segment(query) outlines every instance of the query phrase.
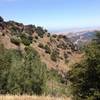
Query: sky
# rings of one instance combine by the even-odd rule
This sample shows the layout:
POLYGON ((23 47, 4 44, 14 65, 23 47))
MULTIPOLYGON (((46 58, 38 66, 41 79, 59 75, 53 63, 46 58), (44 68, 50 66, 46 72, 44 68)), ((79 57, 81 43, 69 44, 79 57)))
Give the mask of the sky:
POLYGON ((57 30, 70 28, 87 27, 93 27, 100 26, 100 0, 0 0, 0 16, 1 16, 6 20, 13 20, 26 24, 35 24, 37 27, 38 25, 48 29, 49 30, 57 30))

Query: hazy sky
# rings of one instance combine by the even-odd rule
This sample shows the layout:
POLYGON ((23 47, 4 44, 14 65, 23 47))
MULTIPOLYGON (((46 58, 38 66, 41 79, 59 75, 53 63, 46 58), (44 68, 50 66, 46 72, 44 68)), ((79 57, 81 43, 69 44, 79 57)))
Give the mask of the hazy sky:
POLYGON ((72 28, 79 27, 87 27, 96 26, 100 26, 100 0, 0 0, 0 15, 6 19, 7 20, 14 20, 19 22, 23 22, 25 24, 31 24, 40 25, 49 29, 49 30, 58 29, 72 28))

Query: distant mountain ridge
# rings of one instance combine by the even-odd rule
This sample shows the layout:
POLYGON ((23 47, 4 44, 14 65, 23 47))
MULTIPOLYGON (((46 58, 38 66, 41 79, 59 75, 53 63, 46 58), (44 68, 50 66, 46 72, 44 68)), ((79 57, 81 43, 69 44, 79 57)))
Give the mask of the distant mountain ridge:
POLYGON ((94 27, 90 27, 78 28, 69 28, 59 29, 54 31, 50 31, 54 34, 62 34, 66 35, 70 33, 79 33, 77 32, 81 33, 89 31, 89 32, 94 31, 100 31, 100 26, 92 26, 94 27))
POLYGON ((54 34, 63 34, 67 36, 69 38, 70 38, 73 43, 79 45, 79 46, 82 45, 89 43, 94 37, 94 35, 96 31, 100 31, 100 28, 98 27, 94 27, 96 28, 81 28, 77 29, 79 28, 72 30, 74 31, 71 30, 68 32, 69 31, 65 32, 59 32, 54 34))
POLYGON ((76 35, 69 36, 73 43, 78 45, 78 46, 82 45, 81 46, 85 44, 88 44, 90 42, 92 42, 90 41, 94 38, 95 34, 95 31, 86 31, 84 32, 83 32, 79 33, 81 32, 76 33, 76 35))

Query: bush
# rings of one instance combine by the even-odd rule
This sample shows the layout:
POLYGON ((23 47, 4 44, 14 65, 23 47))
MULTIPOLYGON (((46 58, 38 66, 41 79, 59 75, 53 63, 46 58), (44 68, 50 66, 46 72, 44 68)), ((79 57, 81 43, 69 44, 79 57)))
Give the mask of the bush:
POLYGON ((43 49, 44 49, 44 45, 41 43, 39 43, 38 47, 42 48, 43 49))
POLYGON ((60 74, 58 70, 52 68, 52 69, 47 72, 48 80, 50 85, 50 81, 52 85, 52 86, 49 85, 47 89, 47 92, 46 93, 53 96, 58 96, 67 95, 66 89, 67 85, 66 87, 66 81, 64 76, 63 78, 61 72, 60 74))
POLYGON ((53 50, 51 54, 51 60, 52 60, 56 62, 58 60, 59 56, 59 52, 57 50, 53 50))
POLYGON ((31 53, 35 56, 33 57, 38 57, 39 59, 39 55, 37 51, 33 48, 29 46, 26 46, 24 49, 27 54, 31 53))
POLYGON ((24 83, 27 92, 28 90, 29 93, 33 93, 32 92, 39 95, 43 94, 45 89, 46 83, 46 72, 47 68, 45 64, 40 61, 40 56, 39 58, 38 52, 31 47, 26 47, 25 50, 26 52, 24 64, 23 68, 24 66, 24 71, 27 73, 23 74, 23 77, 26 77, 24 76, 28 77, 28 79, 24 78, 26 80, 22 80, 26 82, 26 81, 29 83, 24 83))
POLYGON ((44 37, 42 36, 46 33, 45 32, 42 27, 38 26, 36 29, 36 32, 38 35, 39 36, 42 38, 44 37))
POLYGON ((55 34, 53 34, 52 37, 56 38, 58 36, 55 34))
POLYGON ((48 45, 44 45, 46 46, 43 48, 45 48, 45 52, 50 54, 51 52, 51 50, 49 46, 48 45))
POLYGON ((64 58, 67 59, 68 57, 68 55, 65 51, 64 53, 64 58))
POLYGON ((46 29, 43 31, 46 33, 49 31, 46 29))
POLYGON ((0 22, 3 22, 4 20, 0 15, 0 22))
POLYGON ((34 39, 33 38, 33 42, 37 43, 38 42, 34 39))
POLYGON ((48 71, 48 77, 49 81, 51 79, 58 81, 59 83, 61 79, 61 76, 58 71, 52 68, 52 69, 48 71))
POLYGON ((49 34, 48 32, 47 37, 50 37, 50 33, 49 34))
MULTIPOLYGON (((85 49, 85 59, 79 63, 74 65, 73 66, 69 72, 68 72, 71 89, 71 92, 73 96, 73 99, 76 100, 99 100, 100 98, 100 76, 99 78, 100 74, 100 43, 98 43, 100 39, 100 37, 98 37, 97 35, 97 39, 96 41, 92 41, 92 43, 88 45, 85 49)), ((100 32, 99 35, 100 36, 100 32)))
POLYGON ((24 30, 27 34, 32 35, 35 31, 36 28, 35 25, 25 25, 24 28, 24 30))
POLYGON ((35 36, 35 39, 38 39, 38 36, 35 36))
POLYGON ((47 68, 45 64, 40 61, 40 57, 38 56, 38 52, 31 47, 25 47, 25 54, 24 54, 21 56, 19 52, 20 51, 14 50, 8 50, 3 47, 5 46, 0 45, 0 94, 8 94, 17 95, 21 94, 19 95, 25 94, 30 95, 34 94, 39 95, 44 94, 45 91, 47 78, 46 77, 47 72, 47 68))
POLYGON ((21 41, 22 40, 18 37, 15 36, 11 37, 10 41, 16 45, 20 45, 21 41))
POLYGON ((67 64, 69 62, 68 57, 69 57, 67 53, 65 51, 64 53, 65 63, 67 64))
POLYGON ((32 43, 33 39, 33 38, 30 34, 29 36, 25 34, 21 34, 21 36, 20 36, 23 44, 27 46, 28 46, 32 43))

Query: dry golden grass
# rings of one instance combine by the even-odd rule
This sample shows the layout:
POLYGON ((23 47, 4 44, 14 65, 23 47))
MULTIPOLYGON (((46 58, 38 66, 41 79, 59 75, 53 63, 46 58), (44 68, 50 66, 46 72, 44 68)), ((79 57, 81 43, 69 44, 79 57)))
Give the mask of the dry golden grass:
POLYGON ((0 100, 71 100, 71 99, 66 97, 64 98, 55 97, 45 96, 26 96, 28 95, 19 96, 15 95, 15 96, 8 95, 4 96, 5 95, 0 95, 0 100))

